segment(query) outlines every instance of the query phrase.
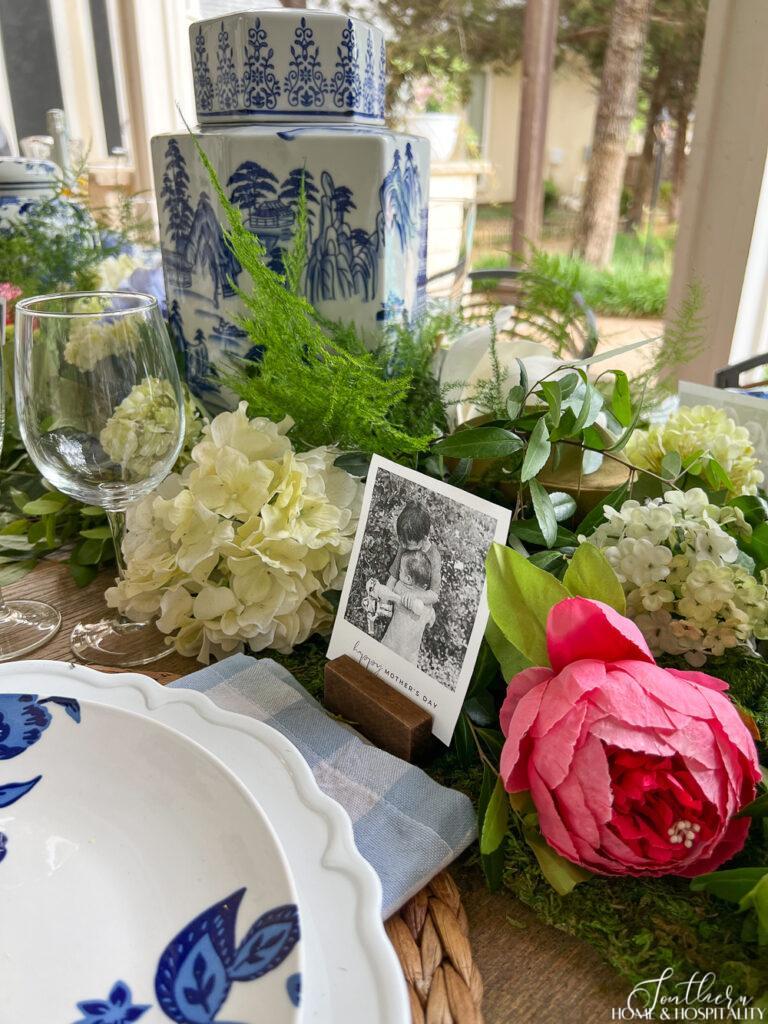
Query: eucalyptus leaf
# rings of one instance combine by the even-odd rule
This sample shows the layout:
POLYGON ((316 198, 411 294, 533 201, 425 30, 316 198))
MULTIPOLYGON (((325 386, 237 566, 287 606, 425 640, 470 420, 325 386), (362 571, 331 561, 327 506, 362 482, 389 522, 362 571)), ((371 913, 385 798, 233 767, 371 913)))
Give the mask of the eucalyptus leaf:
POLYGON ((568 590, 550 574, 534 566, 523 556, 507 547, 496 543, 491 546, 486 560, 488 601, 491 616, 506 639, 535 666, 547 666, 549 662, 546 641, 546 624, 548 613, 554 605, 570 596, 568 590))
POLYGON ((616 574, 602 550, 586 542, 579 545, 569 563, 562 582, 572 595, 601 601, 613 608, 623 616, 626 611, 625 594, 616 574))
POLYGON ((682 470, 682 460, 680 454, 676 452, 667 452, 661 460, 660 475, 669 480, 675 480, 680 474, 682 470))
MULTIPOLYGON (((522 520, 513 520, 510 525, 509 532, 510 537, 515 537, 527 543, 542 546, 546 545, 543 535, 536 521, 528 519, 522 520)), ((557 547, 574 546, 579 542, 576 534, 564 527, 558 526, 555 544, 557 547)), ((557 516, 557 507, 555 511, 557 516)))
POLYGON ((557 538, 558 526, 554 507, 547 491, 536 479, 530 479, 529 484, 530 492, 535 515, 546 545, 550 549, 555 543, 557 538))
POLYGON ((570 495, 564 492, 557 491, 549 492, 550 499, 555 510, 556 520, 560 523, 571 518, 575 514, 577 507, 575 499, 570 495))
POLYGON ((540 392, 548 406, 547 419, 550 427, 553 429, 557 427, 560 421, 562 404, 562 392, 559 382, 555 380, 544 380, 539 384, 540 392))
POLYGON ((564 558, 562 552, 555 550, 544 550, 533 554, 529 556, 529 561, 534 565, 556 576, 558 570, 564 562, 564 558))
POLYGON ((523 407, 526 395, 526 389, 521 385, 516 385, 510 389, 507 397, 506 406, 506 411, 507 415, 511 421, 516 420, 520 413, 523 407))
POLYGON ((461 458, 453 471, 447 479, 447 481, 451 486, 462 487, 467 481, 471 473, 473 462, 472 458, 461 458))
POLYGON ((604 400, 602 394, 590 383, 586 383, 584 397, 571 430, 571 435, 577 435, 584 429, 591 426, 595 421, 603 408, 604 400))
POLYGON ((759 495, 742 495, 734 498, 730 504, 740 509, 748 523, 754 527, 761 523, 768 521, 768 503, 764 498, 759 495))
POLYGON ((604 509, 606 506, 618 509, 627 499, 629 492, 629 483, 624 483, 608 494, 601 504, 592 509, 576 528, 577 534, 589 537, 594 531, 605 519, 604 509))
POLYGON ((603 464, 604 460, 602 453, 588 449, 584 449, 582 456, 582 472, 586 477, 598 471, 603 464))
POLYGON ((732 491, 734 487, 729 475, 716 459, 711 458, 706 461, 703 470, 703 476, 709 486, 714 490, 721 490, 732 491))
POLYGON ((339 455, 334 461, 334 466, 344 470, 351 475, 365 478, 369 470, 371 458, 368 454, 361 452, 346 452, 339 455))
POLYGON ((461 430, 433 444, 432 451, 445 456, 461 458, 493 459, 508 456, 523 448, 523 443, 517 435, 506 428, 494 426, 485 426, 461 430))
POLYGON ((543 416, 537 422, 530 434, 521 471, 521 482, 528 482, 538 474, 547 462, 551 451, 551 446, 547 424, 543 416))
POLYGON ((523 390, 524 396, 529 391, 529 380, 527 370, 524 362, 521 358, 516 358, 516 362, 518 366, 520 376, 519 385, 523 390))
POLYGON ((509 815, 510 806, 502 780, 498 777, 489 801, 484 818, 480 835, 480 853, 486 856, 493 853, 502 843, 506 833, 509 815))
POLYGON ((614 388, 611 397, 611 410, 619 423, 623 427, 627 427, 632 419, 632 404, 628 377, 622 370, 613 371, 615 378, 614 388))

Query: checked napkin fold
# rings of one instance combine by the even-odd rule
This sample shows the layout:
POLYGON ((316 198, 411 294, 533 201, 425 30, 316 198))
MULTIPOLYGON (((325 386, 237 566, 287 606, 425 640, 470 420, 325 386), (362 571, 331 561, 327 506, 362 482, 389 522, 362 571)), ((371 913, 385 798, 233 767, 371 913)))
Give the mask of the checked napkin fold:
POLYGON ((475 817, 471 801, 464 795, 435 783, 421 770, 369 744, 355 730, 331 718, 286 669, 271 660, 237 655, 173 682, 172 687, 201 691, 223 709, 254 717, 279 731, 296 746, 310 767, 321 790, 338 802, 350 816, 357 848, 379 875, 383 891, 382 915, 387 918, 451 862, 476 838, 475 817))

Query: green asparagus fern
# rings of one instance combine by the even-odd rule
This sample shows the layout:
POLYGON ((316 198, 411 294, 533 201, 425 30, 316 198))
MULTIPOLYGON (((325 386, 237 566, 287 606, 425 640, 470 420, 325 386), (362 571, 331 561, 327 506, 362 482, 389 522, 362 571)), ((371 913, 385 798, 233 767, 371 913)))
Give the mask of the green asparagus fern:
POLYGON ((291 437, 301 446, 337 444, 344 449, 380 454, 394 459, 424 451, 432 438, 431 432, 414 436, 397 424, 411 390, 411 375, 387 378, 377 357, 358 346, 356 351, 332 343, 312 305, 296 292, 300 275, 301 241, 297 241, 288 259, 288 289, 285 278, 269 269, 264 262, 265 249, 261 241, 244 226, 239 210, 229 201, 213 166, 195 136, 191 136, 224 211, 228 225, 223 236, 234 255, 253 283, 252 290, 236 289, 247 311, 237 321, 264 354, 256 369, 243 361, 233 364, 233 370, 222 382, 247 402, 249 413, 280 421, 288 414, 295 423, 291 437))

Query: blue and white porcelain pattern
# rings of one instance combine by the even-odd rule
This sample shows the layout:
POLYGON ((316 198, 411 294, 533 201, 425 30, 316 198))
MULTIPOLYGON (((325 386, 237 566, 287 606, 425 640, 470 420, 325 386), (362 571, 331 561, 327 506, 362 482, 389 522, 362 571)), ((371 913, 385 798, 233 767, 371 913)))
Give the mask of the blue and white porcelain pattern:
MULTIPOLYGON (((55 163, 48 160, 31 159, 20 157, 0 157, 0 235, 14 228, 27 214, 34 204, 43 200, 51 200, 56 194, 57 179, 61 177, 61 172, 55 163)), ((53 229, 65 227, 68 221, 69 207, 66 201, 60 199, 57 203, 57 223, 52 225, 53 229)))
POLYGON ((385 43, 381 31, 358 19, 327 11, 264 10, 259 12, 237 13, 192 24, 190 34, 197 113, 201 123, 230 123, 258 119, 301 120, 348 120, 383 125, 386 78, 385 43))
POLYGON ((280 1024, 297 1024, 302 956, 296 894, 287 864, 274 832, 249 792, 218 759, 174 730, 137 714, 71 698, 0 693, 0 763, 18 757, 25 766, 25 788, 0 803, 0 826, 12 837, 0 873, 3 927, 0 931, 0 985, 3 1019, 98 1024, 126 1024, 139 1020, 197 1024, 266 1020, 280 1024), (45 985, 35 985, 40 963, 45 963, 45 985), (77 729, 64 717, 50 714, 60 704, 77 729))
MULTIPOLYGON (((198 136, 230 198, 241 210, 246 224, 265 244, 269 265, 280 272, 284 253, 292 243, 296 210, 303 177, 309 215, 307 263, 303 291, 321 313, 330 319, 354 323, 372 342, 379 335, 382 323, 394 317, 416 317, 425 303, 429 147, 422 139, 364 125, 294 125, 280 129, 262 124, 245 127, 207 128, 198 136)), ((152 143, 167 294, 173 332, 187 359, 187 377, 194 391, 215 408, 224 405, 216 385, 216 368, 230 354, 245 355, 251 343, 235 323, 243 307, 230 282, 248 286, 223 239, 220 223, 224 217, 188 135, 157 136, 152 143)), ((343 66, 333 86, 353 91, 358 87, 354 74, 343 66)))

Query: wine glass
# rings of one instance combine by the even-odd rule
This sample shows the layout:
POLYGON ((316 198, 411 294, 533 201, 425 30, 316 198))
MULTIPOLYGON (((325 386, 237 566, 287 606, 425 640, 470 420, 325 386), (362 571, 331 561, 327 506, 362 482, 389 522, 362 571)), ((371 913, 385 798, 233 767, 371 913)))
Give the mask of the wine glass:
MULTIPOLYGON (((127 506, 151 492, 168 474, 178 458, 184 435, 184 403, 174 353, 155 297, 127 292, 91 292, 32 297, 16 304, 15 388, 20 430, 29 455, 44 477, 59 490, 82 502, 105 509, 114 541, 118 572, 123 575, 122 539, 127 506)), ((111 616, 95 623, 79 623, 70 635, 73 654, 85 662, 122 667, 147 664, 170 653, 153 620, 138 622, 111 616)))
MULTIPOLYGON (((0 590, 0 662, 20 657, 40 647, 56 634, 61 624, 61 615, 52 605, 38 600, 14 600, 6 601, 0 590)), ((5 372, 3 357, 5 326, 5 303, 0 299, 0 455, 2 455, 6 419, 5 372)))

